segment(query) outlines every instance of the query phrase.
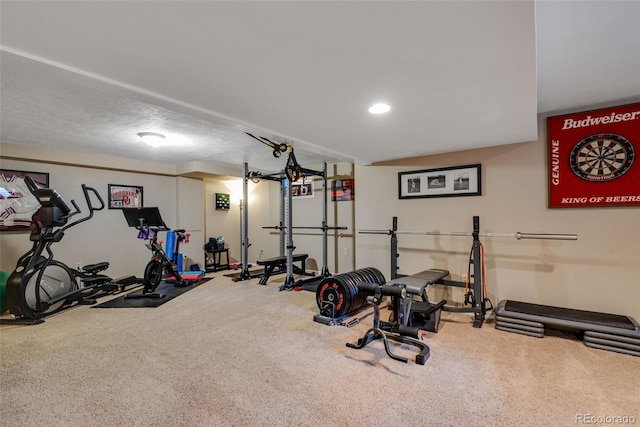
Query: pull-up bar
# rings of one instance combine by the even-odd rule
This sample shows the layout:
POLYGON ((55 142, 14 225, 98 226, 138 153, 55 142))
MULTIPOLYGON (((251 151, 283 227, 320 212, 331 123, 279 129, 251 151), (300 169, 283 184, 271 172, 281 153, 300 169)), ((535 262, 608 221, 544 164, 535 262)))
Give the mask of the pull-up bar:
MULTIPOLYGON (((558 240, 577 240, 578 236, 575 234, 556 234, 534 233, 514 232, 516 233, 497 233, 488 232, 476 234, 479 236, 490 238, 515 238, 519 240, 524 239, 535 239, 558 240)), ((454 236, 460 236, 464 237, 473 236, 475 233, 467 232, 460 232, 454 231, 450 232, 430 231, 406 231, 384 230, 370 230, 364 229, 357 231, 361 234, 382 234, 389 235, 393 234, 414 235, 454 236)))

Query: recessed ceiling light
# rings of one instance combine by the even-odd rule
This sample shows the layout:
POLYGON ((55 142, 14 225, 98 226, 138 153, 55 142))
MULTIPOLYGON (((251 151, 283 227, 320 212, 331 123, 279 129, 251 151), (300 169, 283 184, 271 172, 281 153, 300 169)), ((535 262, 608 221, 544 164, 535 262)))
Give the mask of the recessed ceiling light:
POLYGON ((391 108, 388 104, 380 103, 371 106, 368 110, 371 114, 380 114, 387 113, 391 108))
POLYGON ((164 138, 165 140, 165 135, 159 133, 151 132, 139 132, 138 135, 142 141, 151 146, 156 147, 162 145, 164 138))

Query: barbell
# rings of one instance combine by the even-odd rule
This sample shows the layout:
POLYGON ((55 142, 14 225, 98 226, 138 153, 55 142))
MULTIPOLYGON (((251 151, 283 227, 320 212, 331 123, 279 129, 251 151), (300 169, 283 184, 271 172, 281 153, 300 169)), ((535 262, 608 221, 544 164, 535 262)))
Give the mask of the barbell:
MULTIPOLYGON (((313 227, 295 226, 290 227, 293 229, 320 230, 345 230, 349 228, 345 226, 317 226, 313 227)), ((280 226, 276 225, 278 226, 264 226, 261 228, 266 229, 277 229, 275 230, 285 229, 286 231, 287 227, 285 226, 280 226)))
MULTIPOLYGON (((511 233, 499 233, 488 232, 476 234, 479 236, 490 238, 515 238, 519 240, 524 239, 536 239, 559 240, 577 240, 578 236, 575 234, 556 234, 534 233, 519 232, 511 233)), ((362 229, 357 232, 360 234, 381 234, 390 235, 394 234, 413 235, 449 236, 460 236, 464 237, 473 236, 475 233, 467 232, 460 232, 454 231, 450 232, 432 231, 404 231, 384 230, 362 229)))

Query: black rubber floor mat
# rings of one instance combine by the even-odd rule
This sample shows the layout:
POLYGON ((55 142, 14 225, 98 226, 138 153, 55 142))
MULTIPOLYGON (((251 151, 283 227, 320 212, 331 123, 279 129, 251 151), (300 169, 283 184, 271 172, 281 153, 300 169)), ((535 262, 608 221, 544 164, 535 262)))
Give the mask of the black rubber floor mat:
MULTIPOLYGON (((163 281, 156 289, 155 293, 165 295, 164 298, 126 298, 124 296, 99 304, 93 306, 92 308, 132 308, 149 307, 153 308, 158 307, 208 281, 212 278, 203 278, 199 282, 183 287, 176 287, 173 283, 163 281)), ((142 293, 142 289, 131 293, 133 295, 138 295, 142 293)))
POLYGON ((313 292, 317 292, 317 288, 323 281, 326 277, 314 277, 300 280, 294 283, 293 290, 303 290, 313 292))
MULTIPOLYGON (((250 279, 251 278, 259 278, 263 276, 264 272, 264 268, 260 268, 260 269, 249 270, 250 279)), ((236 279, 240 278, 241 274, 241 272, 236 272, 238 273, 230 273, 222 275, 225 277, 237 278, 236 279)))

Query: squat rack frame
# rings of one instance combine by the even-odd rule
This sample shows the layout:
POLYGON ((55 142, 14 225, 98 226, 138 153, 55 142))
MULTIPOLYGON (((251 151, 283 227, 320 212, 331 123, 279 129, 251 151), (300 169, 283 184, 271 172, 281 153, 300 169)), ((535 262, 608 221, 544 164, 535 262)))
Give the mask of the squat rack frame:
POLYGON ((248 264, 248 249, 250 245, 248 237, 248 180, 252 181, 264 179, 280 182, 281 188, 280 221, 278 226, 265 228, 274 228, 280 231, 280 256, 286 256, 286 280, 279 290, 289 290, 295 287, 296 283, 293 274, 293 252, 295 248, 293 240, 293 229, 322 229, 323 265, 320 274, 322 278, 330 276, 327 257, 327 244, 328 230, 337 230, 344 229, 348 227, 331 227, 327 225, 327 163, 323 163, 322 171, 305 168, 299 165, 295 157, 293 147, 285 144, 277 144, 262 137, 258 138, 248 133, 247 134, 274 149, 274 157, 280 157, 280 152, 289 151, 285 169, 278 173, 263 175, 259 172, 249 171, 247 162, 243 166, 243 207, 241 221, 241 257, 242 269, 237 281, 251 279, 248 264), (322 225, 318 227, 293 227, 292 222, 292 195, 291 186, 293 182, 300 178, 309 176, 317 176, 323 179, 322 204, 322 225))

